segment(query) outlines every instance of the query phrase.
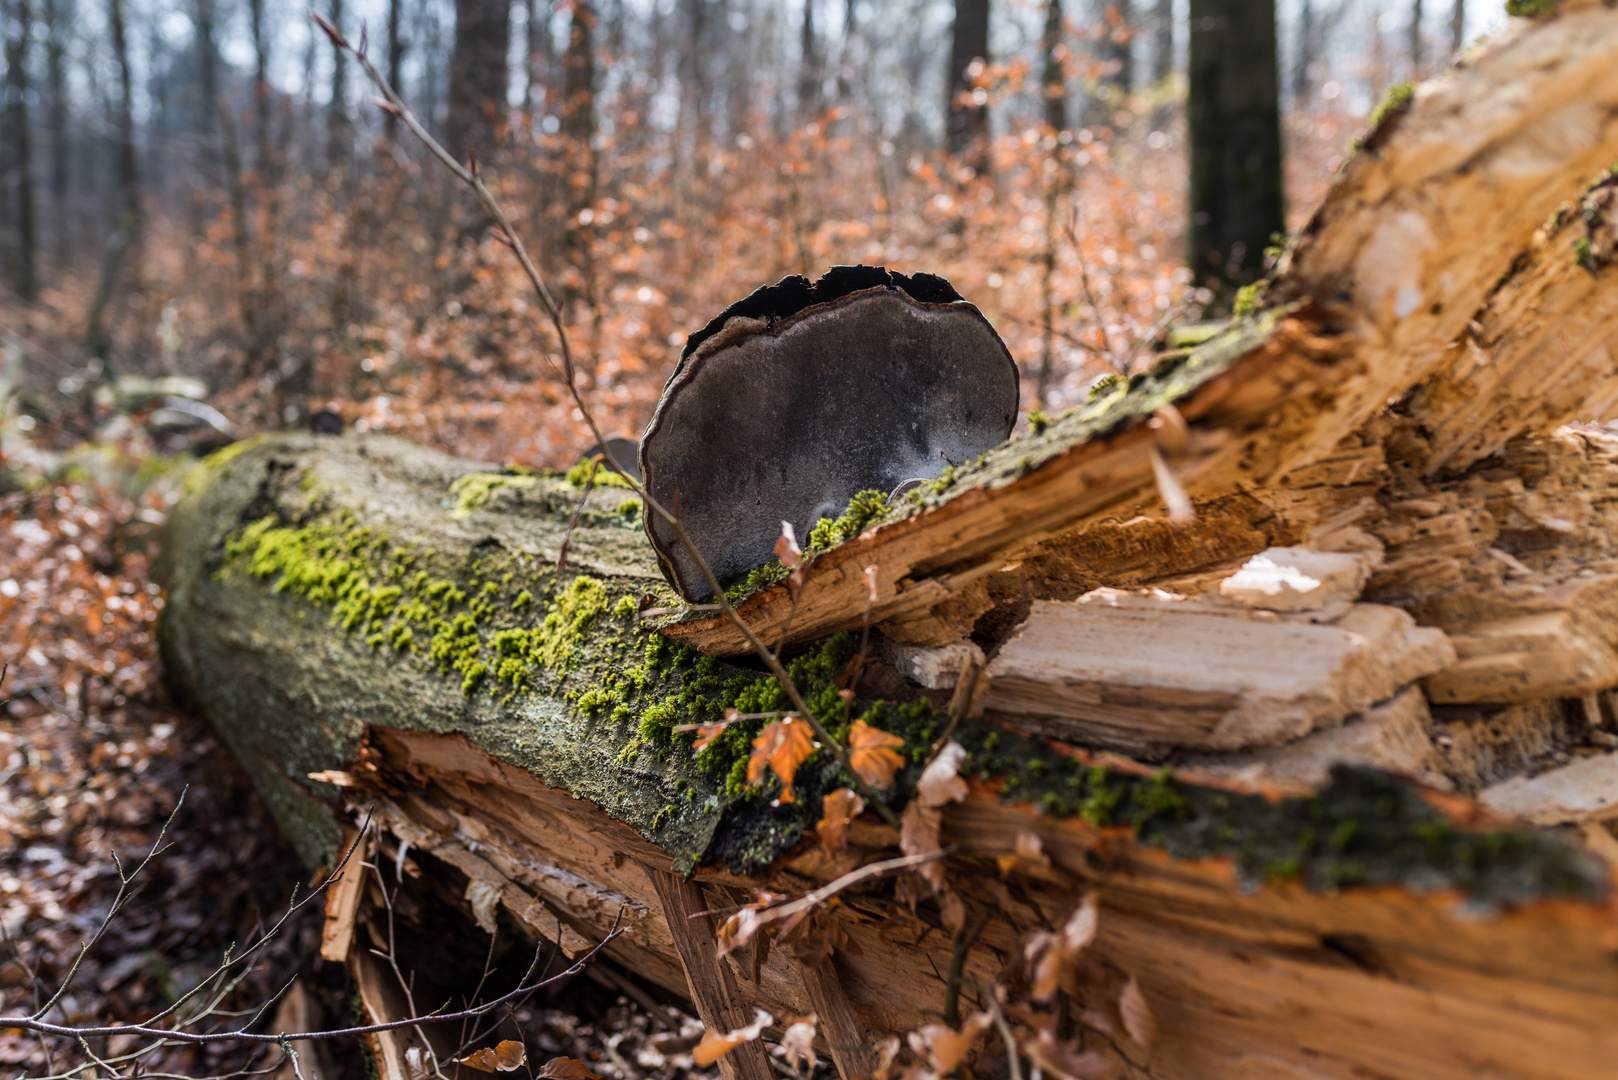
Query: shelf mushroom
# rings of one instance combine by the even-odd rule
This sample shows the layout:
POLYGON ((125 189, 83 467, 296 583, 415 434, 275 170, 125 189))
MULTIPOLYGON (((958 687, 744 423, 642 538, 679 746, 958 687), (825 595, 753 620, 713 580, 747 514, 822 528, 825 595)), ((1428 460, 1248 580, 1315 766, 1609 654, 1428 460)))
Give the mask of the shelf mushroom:
MULTIPOLYGON (((1009 437, 1019 409, 1016 363, 990 323, 944 279, 930 274, 906 275, 872 266, 838 266, 813 283, 798 275, 758 289, 690 336, 641 442, 640 469, 650 494, 665 507, 675 508, 694 545, 722 583, 767 561, 785 520, 804 541, 819 518, 836 516, 863 490, 893 491, 909 480, 935 478, 951 465, 964 463, 1009 437)), ((703 601, 712 591, 671 525, 648 512, 645 527, 667 580, 689 601, 703 601)))

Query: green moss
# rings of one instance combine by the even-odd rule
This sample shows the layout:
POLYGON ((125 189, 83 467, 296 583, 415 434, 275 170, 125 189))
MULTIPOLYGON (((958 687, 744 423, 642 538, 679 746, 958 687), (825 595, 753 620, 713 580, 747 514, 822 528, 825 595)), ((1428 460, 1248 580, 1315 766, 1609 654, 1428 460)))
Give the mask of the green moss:
POLYGON ((1382 98, 1369 117, 1369 127, 1373 132, 1389 117, 1408 107, 1413 98, 1416 85, 1414 81, 1406 80, 1392 85, 1386 90, 1382 98))
POLYGON ((1239 288, 1234 299, 1233 314, 1238 318, 1247 318, 1256 312, 1268 285, 1268 280, 1261 280, 1239 288))
POLYGON ((1046 413, 1041 410, 1031 410, 1027 415, 1027 423, 1029 432, 1036 436, 1042 434, 1049 425, 1050 419, 1046 413))
POLYGON ((1588 237, 1578 237, 1573 244, 1574 261, 1576 265, 1586 270, 1593 272, 1597 269, 1594 261, 1591 243, 1588 237))
POLYGON ((1556 8, 1559 0, 1507 0, 1506 11, 1508 15, 1522 17, 1534 16, 1550 12, 1556 8))
POLYGON ((488 505, 501 490, 532 490, 540 484, 540 477, 532 472, 503 471, 499 472, 473 473, 460 477, 451 484, 449 491, 451 517, 464 517, 488 505))
POLYGON ((621 501, 617 508, 617 513, 629 517, 637 516, 641 513, 642 507, 641 499, 632 497, 621 501))
MULTIPOLYGON (((633 489, 633 485, 623 477, 603 465, 595 468, 594 487, 633 489)), ((586 460, 578 463, 569 470, 565 476, 567 483, 576 488, 582 488, 589 482, 593 465, 592 461, 586 460)))
POLYGON ((1094 401, 1105 397, 1116 389, 1123 385, 1123 379, 1117 373, 1106 373, 1096 379, 1089 389, 1087 397, 1087 401, 1094 401))
POLYGON ((854 495, 845 511, 837 519, 823 518, 812 528, 807 549, 818 555, 855 537, 869 524, 883 514, 887 506, 887 497, 885 493, 877 490, 863 490, 854 495))
POLYGON ((773 558, 764 564, 751 570, 741 581, 725 590, 726 597, 734 606, 754 593, 788 578, 790 571, 773 558))
POLYGON ((266 437, 261 435, 236 442, 219 449, 198 462, 186 475, 182 484, 183 491, 187 494, 208 487, 230 462, 259 445, 266 437))

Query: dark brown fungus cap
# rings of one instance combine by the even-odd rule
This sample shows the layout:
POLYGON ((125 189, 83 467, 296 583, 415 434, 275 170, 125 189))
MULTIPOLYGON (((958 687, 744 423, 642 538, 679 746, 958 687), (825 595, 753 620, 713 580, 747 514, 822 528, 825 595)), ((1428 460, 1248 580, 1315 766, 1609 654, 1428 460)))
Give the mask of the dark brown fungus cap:
MULTIPOLYGON (((940 276, 895 274, 881 267, 843 266, 812 283, 797 275, 757 290, 691 336, 641 442, 640 467, 651 497, 677 511, 693 542, 723 583, 767 561, 785 520, 792 523, 802 544, 819 518, 837 516, 861 490, 892 491, 907 479, 936 477, 952 463, 961 464, 1009 437, 1018 411, 1018 373, 1010 353, 987 320, 940 276)), ((666 576, 683 597, 695 601, 712 595, 701 572, 667 523, 647 512, 646 528, 666 576)))

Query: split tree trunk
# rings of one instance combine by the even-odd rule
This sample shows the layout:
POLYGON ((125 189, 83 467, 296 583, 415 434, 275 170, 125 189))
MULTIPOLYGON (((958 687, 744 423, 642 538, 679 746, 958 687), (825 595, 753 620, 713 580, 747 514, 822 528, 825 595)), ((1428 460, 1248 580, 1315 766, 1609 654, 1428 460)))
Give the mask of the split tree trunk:
MULTIPOLYGON (((840 673, 866 709, 877 698, 919 761, 951 694, 970 714, 953 733, 968 751, 972 793, 942 817, 950 878, 970 906, 998 914, 963 960, 966 986, 994 982, 1020 954, 1023 932, 1058 921, 1091 889, 1102 907, 1088 989, 1106 998, 1138 978, 1162 1033, 1138 1071, 1159 1078, 1602 1076, 1618 1058, 1618 843, 1606 823, 1618 816, 1618 440, 1556 425, 1613 413, 1618 380, 1607 346, 1618 326, 1612 181, 1589 182, 1618 152, 1618 17, 1597 4, 1566 3, 1544 21, 1515 29, 1381 123, 1289 255, 1264 314, 1097 397, 1039 434, 1011 440, 817 558, 795 604, 779 586, 754 593, 739 608, 761 636, 840 663, 852 645, 828 636, 873 621, 875 661, 840 673), (1052 864, 1007 862, 1032 832, 1052 864), (878 597, 867 607, 866 566, 877 567, 878 597)), ((460 905, 468 945, 497 923, 581 954, 619 918, 628 932, 607 947, 624 985, 686 995, 710 1028, 734 1024, 756 1003, 781 1018, 816 1011, 826 1049, 846 1078, 868 1074, 874 1044, 942 1014, 952 946, 936 903, 907 908, 883 886, 849 892, 831 914, 849 941, 829 962, 805 962, 784 946, 715 959, 711 910, 733 908, 755 887, 800 894, 896 845, 895 832, 867 813, 846 851, 829 857, 807 839, 836 767, 822 760, 800 770, 800 802, 775 807, 734 790, 668 728, 705 719, 757 683, 734 627, 714 618, 642 617, 670 600, 622 490, 591 493, 561 572, 554 569, 580 491, 560 477, 492 471, 386 438, 286 436, 229 451, 200 468, 165 537, 169 598, 162 639, 172 677, 244 761, 307 860, 328 865, 357 806, 374 806, 386 856, 460 905)), ((363 999, 386 1014, 386 989, 357 957, 363 999)), ((727 1058, 727 1074, 762 1080, 760 1055, 727 1058)), ((835 673, 805 663, 807 690, 830 695, 835 673)))

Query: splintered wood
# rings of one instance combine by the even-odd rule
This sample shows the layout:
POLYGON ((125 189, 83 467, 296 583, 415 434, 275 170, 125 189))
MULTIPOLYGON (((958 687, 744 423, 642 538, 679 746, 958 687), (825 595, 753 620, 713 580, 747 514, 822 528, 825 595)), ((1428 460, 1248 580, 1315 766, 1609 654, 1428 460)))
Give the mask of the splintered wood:
POLYGON ((1418 626, 1404 611, 1382 605, 1337 603, 1337 610, 1287 615, 1196 601, 1181 596, 1099 590, 1073 602, 1037 601, 1029 620, 1009 639, 989 668, 988 711, 1025 720, 1042 733, 1077 741, 1110 743, 1136 749, 1169 746, 1232 749, 1285 742, 1362 713, 1452 662, 1455 654, 1443 632, 1418 626))

